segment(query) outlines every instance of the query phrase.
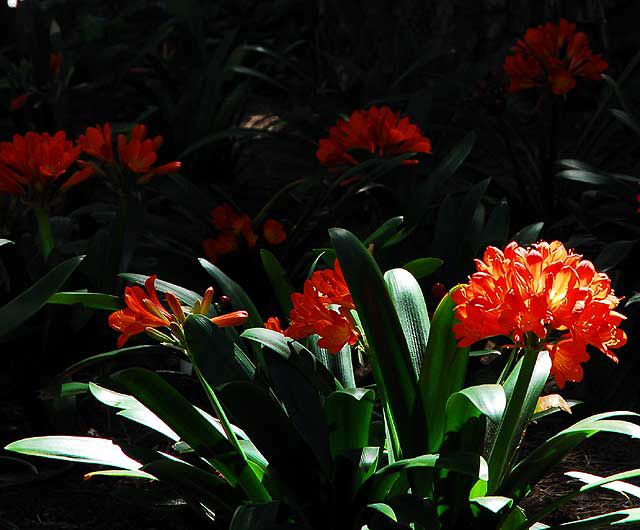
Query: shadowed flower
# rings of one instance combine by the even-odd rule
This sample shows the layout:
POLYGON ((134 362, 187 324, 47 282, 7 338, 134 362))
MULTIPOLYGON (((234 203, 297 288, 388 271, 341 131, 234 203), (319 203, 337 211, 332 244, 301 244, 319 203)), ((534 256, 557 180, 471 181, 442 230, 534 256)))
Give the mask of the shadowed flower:
POLYGON ((559 95, 565 94, 575 87, 578 76, 594 80, 601 80, 601 74, 609 65, 603 60, 601 54, 594 55, 590 48, 587 37, 583 32, 576 32, 576 25, 562 18, 558 24, 549 23, 528 29, 523 39, 518 40, 512 50, 512 54, 506 57, 503 68, 509 78, 509 92, 515 92, 549 83, 554 94, 559 95))
POLYGON ((50 75, 53 79, 59 74, 62 64, 63 56, 62 52, 56 52, 54 53, 50 53, 49 68, 50 75))
POLYGON ((476 260, 477 272, 472 275, 469 282, 452 293, 458 323, 452 327, 461 348, 480 340, 499 335, 510 336, 519 347, 524 344, 526 333, 534 334, 549 351, 553 363, 551 372, 559 386, 563 387, 566 381, 581 381, 583 376, 581 364, 588 360, 587 345, 595 346, 616 363, 617 358, 611 349, 621 347, 626 341, 626 335, 618 326, 625 317, 614 310, 619 301, 611 289, 610 280, 606 274, 596 272, 592 263, 568 250, 558 240, 550 243, 542 242, 523 249, 513 241, 502 251, 494 247, 488 247, 482 260, 476 260))
POLYGON ((284 332, 286 336, 296 339, 303 338, 313 334, 319 334, 318 345, 332 353, 337 353, 347 344, 352 345, 356 344, 360 335, 350 312, 355 307, 337 260, 334 270, 315 271, 311 278, 305 281, 303 293, 292 293, 291 298, 293 306, 289 316, 291 324, 284 332))
MULTIPOLYGON (((214 291, 212 287, 208 288, 200 301, 198 301, 190 308, 182 306, 175 295, 169 291, 164 295, 171 311, 165 308, 159 300, 155 287, 156 275, 151 275, 145 282, 145 287, 131 286, 125 288, 124 300, 127 307, 111 314, 108 320, 110 327, 121 333, 117 341, 117 347, 121 349, 131 336, 162 327, 168 328, 171 336, 157 332, 153 333, 163 341, 181 344, 183 340, 182 326, 187 314, 206 314, 210 308, 214 291)), ((248 319, 248 313, 244 311, 237 311, 230 313, 210 318, 213 323, 220 327, 229 327, 243 324, 248 319)))
POLYGON ((124 134, 118 135, 117 140, 118 151, 120 162, 132 172, 138 175, 137 180, 138 184, 143 184, 147 182, 155 175, 161 175, 171 173, 180 169, 181 163, 177 161, 172 162, 156 167, 153 166, 157 159, 157 153, 163 142, 162 136, 157 136, 152 139, 147 139, 147 126, 138 123, 133 129, 129 141, 124 134))
POLYGON ((112 127, 107 123, 102 126, 98 125, 94 127, 88 127, 84 135, 80 135, 77 140, 77 145, 81 147, 82 151, 94 157, 103 162, 110 163, 114 163, 112 135, 112 127))
POLYGON ((66 132, 60 131, 51 137, 48 133, 27 132, 24 136, 14 135, 12 142, 0 142, 0 192, 26 196, 29 200, 38 199, 45 202, 49 194, 58 189, 65 190, 89 178, 93 173, 93 167, 84 167, 68 175, 70 166, 77 161, 81 151, 80 147, 74 147, 73 142, 66 139, 66 132))
MULTIPOLYGON (((319 161, 333 171, 340 171, 346 167, 356 165, 373 156, 382 157, 399 155, 405 153, 431 153, 431 145, 429 139, 424 137, 420 129, 409 121, 408 117, 400 117, 400 112, 394 112, 388 107, 384 106, 380 108, 373 106, 367 110, 358 110, 352 113, 348 120, 338 120, 336 124, 329 129, 329 137, 319 141, 319 145, 316 155, 319 161), (364 158, 358 151, 367 152, 364 158)), ((402 164, 416 164, 419 160, 413 159, 403 160, 402 164)))
POLYGON ((273 219, 267 219, 262 227, 263 237, 269 244, 275 245, 283 243, 286 239, 286 233, 281 222, 273 219))
POLYGON ((30 92, 26 92, 16 97, 10 101, 9 108, 9 112, 15 112, 21 109, 26 103, 32 94, 30 92))
POLYGON ((203 247, 208 260, 214 264, 220 256, 236 251, 239 247, 238 237, 242 236, 249 247, 254 247, 258 238, 253 229, 251 220, 247 214, 239 214, 230 204, 226 203, 212 209, 211 216, 211 221, 214 227, 220 232, 217 238, 203 241, 203 247))

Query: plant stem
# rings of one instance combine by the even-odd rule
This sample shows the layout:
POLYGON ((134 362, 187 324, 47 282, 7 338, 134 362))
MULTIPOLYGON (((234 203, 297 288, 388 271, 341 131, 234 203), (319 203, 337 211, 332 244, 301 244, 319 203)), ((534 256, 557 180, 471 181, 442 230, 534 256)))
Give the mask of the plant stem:
POLYGON ((36 217, 41 247, 44 258, 47 259, 55 245, 49 217, 45 209, 41 207, 35 207, 34 212, 36 217))
POLYGON ((252 501, 257 502, 267 502, 271 501, 271 497, 268 492, 251 467, 248 460, 230 423, 214 390, 207 382, 196 364, 192 362, 193 369, 204 389, 215 415, 220 422, 228 440, 236 449, 246 464, 246 468, 241 473, 239 477, 239 481, 242 488, 252 501))
POLYGON ((488 494, 493 494, 499 486, 506 472, 506 467, 511 459, 515 442, 521 437, 520 418, 523 412, 522 408, 531 380, 537 360, 538 352, 537 348, 525 348, 525 352, 513 392, 508 402, 498 429, 496 438, 488 458, 489 472, 488 494))

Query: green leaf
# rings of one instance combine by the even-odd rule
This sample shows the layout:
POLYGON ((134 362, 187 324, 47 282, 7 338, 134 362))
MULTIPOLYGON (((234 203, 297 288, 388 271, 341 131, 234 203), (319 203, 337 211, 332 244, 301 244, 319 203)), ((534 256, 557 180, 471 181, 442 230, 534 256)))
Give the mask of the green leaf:
POLYGON ((513 498, 516 502, 529 493, 534 485, 555 465, 559 462, 573 449, 586 439, 600 432, 607 432, 627 435, 633 438, 640 438, 640 426, 627 421, 607 419, 616 416, 632 416, 639 417, 636 413, 624 411, 614 411, 595 415, 578 422, 550 438, 531 452, 526 458, 519 462, 507 476, 500 489, 502 493, 513 498))
POLYGON ((527 226, 516 233, 510 240, 517 242, 520 246, 526 246, 531 244, 538 240, 540 232, 544 226, 544 222, 538 222, 527 226))
POLYGON ((85 480, 95 476, 125 477, 128 478, 137 478, 151 480, 159 480, 151 474, 138 470, 111 469, 109 470, 103 470, 90 472, 84 475, 85 480))
POLYGON ((325 401, 324 411, 329 431, 329 440, 331 452, 333 458, 349 450, 362 449, 369 445, 369 435, 370 425, 375 399, 374 390, 368 389, 355 388, 346 390, 339 390, 329 395, 325 401))
POLYGON ((9 244, 14 244, 14 242, 10 240, 6 239, 0 239, 0 247, 9 244))
POLYGON ((281 310, 284 315, 288 315, 292 308, 291 295, 294 291, 293 287, 289 281, 286 273, 275 256, 266 249, 261 249, 260 254, 265 271, 270 281, 273 290, 281 310))
POLYGON ((422 291, 415 277, 408 271, 403 268, 398 268, 385 272, 384 278, 392 301, 395 307, 411 357, 416 379, 420 375, 423 359, 426 353, 429 336, 430 324, 428 311, 422 291))
MULTIPOLYGON (((548 379, 551 367, 551 360, 547 351, 526 351, 524 357, 520 359, 505 382, 504 389, 507 399, 507 406, 498 426, 496 435, 490 449, 488 458, 491 476, 489 487, 489 492, 494 495, 505 475, 510 471, 512 462, 524 432, 532 419, 538 399, 548 379)), ((517 501, 521 498, 513 497, 510 493, 504 496, 512 497, 517 501)))
POLYGON ((229 530, 254 530, 271 529, 275 523, 279 507, 279 503, 274 502, 267 503, 239 506, 235 511, 230 525, 229 530))
POLYGON ((624 479, 633 478, 640 476, 640 468, 635 470, 619 473, 606 478, 583 472, 575 471, 566 472, 565 475, 587 483, 579 490, 583 492, 596 487, 600 487, 614 491, 623 494, 628 494, 640 499, 640 487, 632 484, 621 481, 624 479))
POLYGON ((89 384, 85 383, 71 382, 60 384, 58 396, 61 398, 65 398, 74 396, 79 395, 83 395, 89 392, 89 384))
POLYGON ((164 422, 197 453, 208 461, 232 484, 237 483, 246 465, 245 461, 229 441, 200 414, 193 407, 182 395, 158 375, 148 370, 140 368, 130 368, 113 374, 111 378, 123 387, 164 422))
POLYGON ((445 455, 433 454, 424 455, 408 459, 399 460, 381 469, 374 474, 374 478, 378 478, 401 471, 412 468, 433 468, 449 470, 468 475, 483 480, 488 480, 488 467, 486 462, 482 456, 472 453, 461 453, 445 455))
POLYGON ((393 509, 389 505, 382 503, 374 503, 367 505, 367 508, 374 511, 379 513, 395 522, 399 521, 393 509))
POLYGON ((159 350, 170 353, 175 354, 172 350, 156 345, 141 345, 135 346, 127 347, 106 352, 89 357, 75 363, 67 368, 62 372, 62 376, 68 376, 91 365, 106 361, 107 361, 134 353, 138 353, 147 354, 159 350))
POLYGON ((321 394, 327 395, 340 387, 340 384, 318 359, 314 356, 312 352, 299 343, 290 338, 286 337, 281 333, 263 328, 253 328, 244 331, 241 336, 245 338, 263 345, 287 359, 295 363, 308 380, 313 383, 321 394))
POLYGON ((99 309, 111 311, 117 311, 123 307, 123 303, 121 298, 116 296, 98 293, 91 293, 84 291, 75 291, 73 292, 58 292, 49 297, 46 303, 69 305, 80 304, 88 308, 99 309))
POLYGON ((414 224, 419 224, 426 213, 427 207, 435 197, 437 192, 439 192, 450 177, 459 169, 471 152, 475 143, 476 137, 476 133, 471 131, 452 149, 447 154, 438 165, 431 173, 417 191, 417 195, 415 205, 420 209, 416 216, 416 220, 414 224))
POLYGON ((416 451, 416 432, 412 416, 417 390, 417 382, 410 352, 395 308, 381 273, 371 254, 355 236, 346 230, 335 228, 330 230, 330 236, 355 305, 359 318, 362 323, 369 347, 368 355, 372 365, 378 391, 381 397, 392 439, 394 454, 398 457, 404 453, 410 455, 416 451))
POLYGON ((444 262, 438 258, 419 258, 409 262, 402 266, 402 268, 408 270, 417 279, 421 279, 431 275, 441 267, 444 262))
POLYGON ((606 272, 612 269, 621 263, 630 253, 639 240, 618 240, 605 245, 594 261, 594 266, 601 272, 606 272))
POLYGON ((84 256, 79 256, 70 259, 60 264, 55 267, 28 289, 19 295, 7 304, 0 308, 0 337, 5 335, 17 327, 33 315, 46 304, 50 296, 59 290, 60 288, 81 262, 84 256))
POLYGON ((468 501, 490 511, 497 514, 506 507, 511 507, 513 504, 513 500, 507 497, 495 496, 484 496, 471 499, 468 501))
POLYGON ((313 354, 322 364, 336 379, 344 388, 356 388, 355 377, 354 373, 351 347, 347 343, 338 353, 334 354, 323 348, 319 347, 317 343, 319 339, 319 335, 311 335, 308 340, 309 347, 313 354))
POLYGON ((233 380, 249 380, 253 378, 255 371, 255 367, 251 361, 225 334, 223 330, 215 325, 206 316, 195 314, 187 316, 183 326, 187 346, 193 361, 199 368, 209 385, 216 387, 233 380))
POLYGON ((640 521, 640 508, 629 508, 631 509, 620 510, 576 521, 561 524, 548 527, 551 530, 563 530, 568 528, 573 529, 582 528, 580 529, 592 528, 596 528, 600 529, 605 527, 616 526, 622 524, 628 524, 640 521))
POLYGON ((404 219, 402 216, 397 216, 386 221, 369 236, 364 240, 363 244, 367 247, 372 244, 376 247, 383 245, 386 241, 396 233, 402 224, 404 219))
POLYGON ((506 405, 506 398, 504 390, 501 385, 493 384, 482 385, 465 388, 451 395, 448 400, 446 406, 447 418, 447 429, 448 431, 457 429, 467 418, 467 409, 470 404, 477 412, 474 416, 481 414, 485 415, 495 423, 500 421, 506 405))
POLYGON ((257 309, 242 287, 230 278, 220 269, 203 258, 197 259, 201 265, 212 278, 220 288, 231 300, 231 306, 234 311, 241 310, 248 311, 249 317, 243 328, 261 327, 264 322, 257 309))
POLYGON ((7 445, 4 449, 23 454, 76 462, 89 463, 111 466, 131 470, 139 470, 143 465, 126 455, 118 445, 114 444, 111 440, 92 437, 66 436, 42 436, 22 439, 7 445))
POLYGON ((458 348, 452 329, 455 319, 454 309, 455 305, 451 296, 453 290, 442 299, 435 312, 431 321, 428 344, 423 366, 418 383, 425 419, 429 450, 435 451, 439 449, 443 439, 445 427, 445 410, 447 401, 451 395, 461 389, 464 381, 468 359, 468 348, 458 348))

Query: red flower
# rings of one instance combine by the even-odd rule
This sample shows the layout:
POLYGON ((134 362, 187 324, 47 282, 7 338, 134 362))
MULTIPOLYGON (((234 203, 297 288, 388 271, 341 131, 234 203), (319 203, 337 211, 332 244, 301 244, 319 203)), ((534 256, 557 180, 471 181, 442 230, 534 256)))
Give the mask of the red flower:
POLYGON ((346 344, 355 345, 360 335, 350 312, 355 307, 343 277, 337 259, 334 270, 316 271, 309 280, 305 281, 303 293, 293 293, 290 298, 294 306, 289 315, 291 325, 284 331, 285 335, 295 339, 303 338, 313 334, 321 335, 317 344, 331 353, 338 353, 346 344))
POLYGON ((583 378, 580 363, 588 361, 587 344, 593 345, 617 363, 617 359, 611 348, 621 347, 626 341, 626 335, 618 327, 624 316, 614 311, 619 301, 611 289, 609 277, 603 273, 597 273, 591 262, 582 259, 581 255, 566 250, 562 243, 555 241, 551 243, 541 242, 525 249, 514 242, 509 244, 503 252, 494 247, 488 247, 482 260, 476 260, 477 272, 472 275, 469 282, 453 293, 458 322, 453 329, 460 347, 468 346, 479 340, 500 335, 510 336, 516 344, 522 345, 527 333, 535 334, 549 351, 553 362, 551 373, 562 388, 566 381, 579 381, 583 378))
POLYGON ((49 68, 50 75, 53 79, 57 76, 61 68, 63 57, 62 52, 50 53, 49 68))
POLYGON ((267 329, 281 333, 283 333, 283 331, 279 320, 278 317, 269 317, 264 323, 264 327, 267 329))
MULTIPOLYGON (((121 349, 130 337, 146 331, 150 328, 181 326, 185 319, 185 309, 189 313, 206 314, 210 306, 213 295, 213 288, 209 287, 200 301, 195 304, 193 308, 183 308, 173 293, 167 292, 165 296, 171 311, 167 310, 161 303, 158 298, 155 287, 156 275, 151 275, 145 282, 145 288, 138 286, 125 287, 124 301, 127 307, 111 314, 108 320, 110 327, 122 333, 117 340, 117 347, 121 349)), ((225 314, 210 318, 211 321, 220 327, 236 326, 245 323, 249 314, 245 311, 236 311, 231 313, 225 314)), ((173 336, 176 342, 180 343, 182 338, 173 336)))
MULTIPOLYGON (((335 126, 329 128, 329 137, 320 140, 316 156, 321 163, 333 170, 340 170, 345 166, 353 166, 363 161, 357 150, 366 151, 372 155, 382 157, 399 155, 405 153, 431 153, 431 145, 429 139, 423 136, 419 128, 411 123, 407 117, 401 117, 399 112, 394 112, 386 106, 379 108, 374 106, 367 110, 358 110, 352 113, 348 120, 338 120, 335 126)), ((404 164, 416 164, 419 160, 409 159, 402 162, 404 164)))
POLYGON ((509 78, 509 92, 515 92, 549 83, 554 94, 560 95, 565 94, 575 87, 577 76, 595 80, 601 79, 601 74, 609 65, 603 60, 601 54, 595 55, 591 51, 586 34, 575 31, 577 26, 562 18, 558 24, 549 23, 528 29, 523 39, 518 40, 512 50, 512 54, 506 57, 503 67, 509 78))
POLYGON ((275 245, 283 243, 286 239, 286 233, 284 230, 283 226, 279 221, 272 219, 267 219, 264 224, 262 228, 263 236, 266 241, 270 244, 275 245))
POLYGON ((9 112, 15 112, 21 109, 26 103, 29 98, 32 94, 30 92, 26 92, 12 99, 9 105, 9 112))
POLYGON ((220 233, 216 239, 208 239, 202 242, 208 260, 213 263, 222 255, 232 252, 238 249, 238 236, 241 235, 245 240, 249 247, 254 247, 257 241, 257 236, 253 231, 251 220, 247 214, 240 215, 231 205, 225 204, 213 208, 211 214, 211 221, 213 225, 220 233))
POLYGON ((124 134, 118 135, 117 142, 120 162, 132 172, 139 175, 137 181, 140 185, 147 182, 155 175, 159 175, 171 173, 177 171, 181 167, 181 163, 177 161, 171 162, 154 168, 153 165, 157 159, 157 152, 163 142, 162 136, 157 136, 152 139, 147 139, 147 126, 138 124, 133 128, 129 142, 124 134))
POLYGON ((106 163, 114 163, 112 135, 112 128, 108 122, 102 126, 98 125, 94 127, 88 127, 84 135, 80 135, 77 140, 77 145, 86 153, 106 163))
MULTIPOLYGON (((70 166, 77 161, 81 151, 79 147, 74 147, 73 142, 66 139, 65 132, 59 131, 53 137, 46 133, 28 132, 24 137, 20 135, 14 135, 12 142, 0 142, 0 192, 24 195, 31 193, 44 197, 51 184, 58 183, 68 172, 70 166)), ((58 188, 65 190, 89 178, 93 173, 93 167, 84 167, 72 173, 58 188)))

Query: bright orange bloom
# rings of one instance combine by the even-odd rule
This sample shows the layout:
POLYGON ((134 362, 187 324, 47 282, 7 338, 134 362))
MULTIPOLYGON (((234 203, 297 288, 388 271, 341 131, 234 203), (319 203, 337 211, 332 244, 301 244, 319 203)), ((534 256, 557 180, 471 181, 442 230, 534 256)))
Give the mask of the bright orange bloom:
MULTIPOLYGON (((9 193, 23 196, 32 194, 41 197, 45 197, 51 186, 58 183, 68 172, 70 166, 77 161, 81 151, 79 147, 74 147, 73 142, 66 139, 66 132, 60 131, 53 136, 45 133, 28 132, 24 137, 20 135, 14 135, 12 142, 0 142, 0 192, 9 193)), ((84 167, 72 173, 58 188, 65 190, 89 178, 93 173, 93 167, 84 167)))
POLYGON ((503 67, 509 78, 509 92, 515 92, 549 83, 554 94, 559 95, 565 94, 575 87, 578 76, 594 80, 601 80, 601 74, 609 65, 603 60, 601 54, 595 55, 591 51, 586 34, 576 31, 576 25, 561 18, 559 24, 549 23, 528 29, 523 39, 518 40, 512 50, 512 54, 506 57, 503 67))
MULTIPOLYGON (((319 145, 316 155, 319 161, 332 170, 340 170, 347 166, 353 166, 365 160, 358 151, 367 152, 371 155, 381 157, 399 155, 405 153, 431 153, 431 145, 429 139, 425 137, 417 126, 411 123, 407 117, 400 117, 400 112, 394 112, 388 107, 384 106, 380 108, 373 106, 367 110, 358 110, 352 113, 348 120, 338 120, 336 124, 329 129, 329 137, 319 141, 319 145)), ((419 160, 409 159, 402 162, 404 164, 416 164, 419 160)))
POLYGON ((286 233, 281 222, 273 219, 267 219, 264 224, 262 228, 263 236, 266 241, 270 244, 275 245, 283 243, 286 239, 286 233))
POLYGON ((286 336, 296 339, 303 338, 313 334, 319 334, 318 345, 332 353, 338 353, 346 344, 355 345, 360 335, 350 312, 355 307, 337 260, 335 261, 335 270, 315 271, 311 278, 305 281, 303 293, 293 293, 290 298, 294 306, 289 315, 291 324, 284 332, 286 336))
POLYGON ((177 161, 171 162, 154 168, 153 165, 157 159, 157 153, 163 142, 162 136, 157 136, 152 139, 147 139, 147 126, 138 123, 132 130, 130 139, 127 141, 125 134, 120 134, 117 139, 118 151, 120 162, 132 172, 139 175, 137 181, 140 185, 147 182, 155 175, 159 175, 171 173, 180 169, 181 163, 177 161))
POLYGON ((112 135, 112 128, 108 122, 102 126, 98 125, 94 127, 88 127, 84 135, 80 135, 77 140, 77 145, 86 153, 106 163, 114 163, 112 135))
POLYGON ((278 317, 269 317, 264 323, 264 327, 267 329, 281 333, 283 333, 283 331, 278 317))
POLYGON ((469 282, 452 293, 458 322, 453 328, 460 347, 468 346, 482 339, 500 335, 510 336, 518 346, 523 344, 527 333, 535 334, 549 351, 553 363, 551 372, 561 388, 568 381, 580 381, 582 377, 581 363, 590 359, 586 349, 589 344, 599 349, 617 363, 617 358, 611 349, 621 347, 626 341, 626 334, 617 327, 625 317, 614 310, 619 301, 611 289, 610 280, 606 274, 596 272, 592 263, 582 259, 581 255, 566 250, 562 243, 555 241, 550 243, 542 242, 523 249, 513 242, 502 251, 494 247, 488 247, 482 260, 476 260, 477 272, 472 275, 469 282))
MULTIPOLYGON (((111 314, 108 320, 110 327, 121 333, 117 341, 117 347, 121 349, 130 337, 146 331, 150 328, 167 327, 176 325, 181 326, 185 319, 185 309, 187 313, 206 314, 210 306, 213 295, 213 288, 208 288, 201 301, 191 308, 184 308, 173 293, 167 292, 165 296, 171 311, 167 310, 158 299, 155 287, 156 274, 146 279, 144 289, 139 286, 130 286, 125 288, 124 300, 127 307, 111 314)), ((244 311, 237 311, 210 318, 211 321, 220 327, 229 327, 243 324, 248 319, 248 313, 244 311)), ((176 342, 180 342, 179 338, 174 337, 176 342)))

